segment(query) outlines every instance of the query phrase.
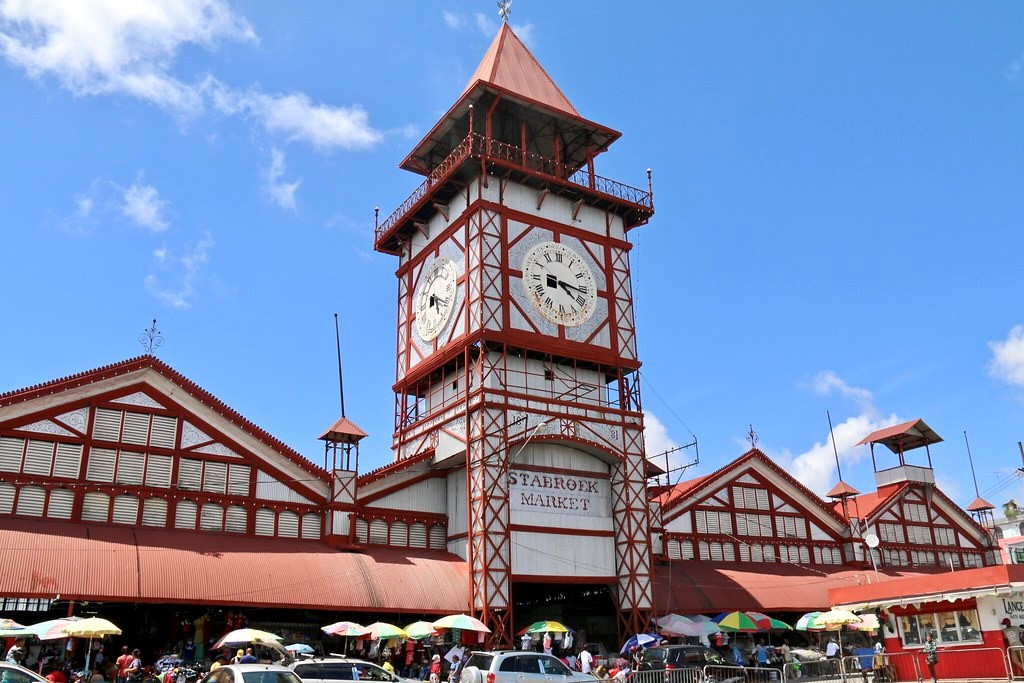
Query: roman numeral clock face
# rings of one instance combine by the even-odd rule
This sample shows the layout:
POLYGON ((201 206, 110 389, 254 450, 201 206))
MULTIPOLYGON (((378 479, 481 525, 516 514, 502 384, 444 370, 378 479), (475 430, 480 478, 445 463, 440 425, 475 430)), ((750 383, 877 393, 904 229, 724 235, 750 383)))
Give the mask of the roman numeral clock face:
POLYGON ((436 259, 421 277, 415 300, 415 320, 418 334, 426 342, 438 337, 450 318, 456 302, 458 272, 454 262, 445 256, 436 259))
POLYGON ((536 310, 546 319, 556 324, 570 327, 580 325, 590 318, 594 311, 596 299, 596 287, 592 273, 585 260, 571 248, 562 243, 544 242, 531 248, 525 256, 522 267, 522 280, 528 298, 536 310))

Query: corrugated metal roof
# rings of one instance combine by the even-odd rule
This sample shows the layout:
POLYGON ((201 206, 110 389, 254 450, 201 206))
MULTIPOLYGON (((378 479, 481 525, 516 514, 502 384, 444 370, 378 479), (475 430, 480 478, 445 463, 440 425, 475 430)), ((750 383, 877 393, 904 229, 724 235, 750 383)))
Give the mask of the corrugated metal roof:
POLYGON ((0 595, 97 600, 292 607, 317 609, 449 613, 468 610, 468 576, 465 561, 449 553, 400 549, 376 549, 363 553, 337 551, 318 542, 277 539, 264 539, 157 529, 85 525, 21 519, 4 521, 0 542, 0 595))
POLYGON ((852 586, 838 586, 828 591, 833 605, 850 606, 883 605, 948 600, 987 594, 1006 594, 1017 591, 1024 582, 1024 565, 1000 565, 980 568, 959 570, 955 572, 941 571, 931 574, 897 578, 868 585, 852 586))
POLYGON ((555 110, 564 112, 578 117, 579 113, 546 72, 536 59, 506 23, 503 23, 487 52, 471 77, 463 93, 468 92, 479 80, 519 95, 555 110))
MULTIPOLYGON (((823 567, 819 570, 786 563, 715 563, 684 561, 665 565, 657 565, 654 572, 655 590, 659 604, 666 612, 687 613, 716 612, 737 610, 780 611, 811 611, 829 607, 829 589, 858 585, 874 581, 873 572, 846 566, 823 567)), ((886 579, 915 575, 908 573, 883 574, 886 579)))

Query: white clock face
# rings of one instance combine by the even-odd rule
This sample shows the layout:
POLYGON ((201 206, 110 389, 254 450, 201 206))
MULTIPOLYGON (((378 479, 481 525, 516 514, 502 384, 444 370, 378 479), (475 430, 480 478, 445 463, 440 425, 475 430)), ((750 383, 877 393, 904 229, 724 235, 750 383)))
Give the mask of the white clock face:
POLYGON ((571 248, 561 243, 543 242, 530 249, 525 256, 522 267, 522 281, 527 296, 538 312, 549 321, 564 326, 577 326, 588 320, 595 310, 596 296, 596 286, 592 273, 585 260, 571 248))
POLYGON ((447 257, 438 257, 421 277, 415 300, 415 320, 418 334, 426 342, 437 338, 450 318, 455 305, 458 291, 457 282, 458 272, 454 262, 447 257))

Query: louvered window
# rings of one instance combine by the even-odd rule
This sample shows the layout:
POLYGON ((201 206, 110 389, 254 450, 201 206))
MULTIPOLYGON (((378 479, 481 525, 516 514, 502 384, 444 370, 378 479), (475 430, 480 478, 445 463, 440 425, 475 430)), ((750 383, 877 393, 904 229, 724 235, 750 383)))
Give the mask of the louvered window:
POLYGON ((729 562, 734 562, 736 558, 735 555, 735 549, 733 543, 723 543, 722 546, 723 560, 729 562))
POLYGON ((696 524, 698 533, 723 534, 732 534, 732 529, 731 514, 726 512, 698 510, 695 513, 696 524))
POLYGON ((307 513, 302 516, 301 523, 301 537, 305 539, 312 539, 316 540, 321 538, 321 519, 319 514, 313 513, 307 513))
POLYGON ((245 496, 249 496, 249 486, 251 474, 251 467, 247 465, 230 464, 228 471, 228 493, 232 495, 245 496))
POLYGON ((750 547, 750 561, 757 563, 764 561, 763 548, 760 544, 751 544, 750 547))
POLYGON ((887 524, 883 523, 878 525, 880 538, 884 542, 904 543, 904 533, 902 525, 892 524, 887 524))
POLYGON ((681 555, 683 560, 693 560, 694 556, 693 541, 683 541, 681 544, 681 555))
POLYGON ((50 476, 53 458, 54 446, 53 442, 32 439, 28 441, 24 465, 24 473, 42 476, 50 476))
POLYGON ((149 454, 147 461, 145 476, 145 482, 146 486, 163 488, 170 488, 173 460, 172 456, 149 454))
POLYGON ((904 516, 908 521, 919 522, 923 522, 928 521, 926 509, 924 505, 907 503, 903 505, 904 516))
POLYGON ((227 464, 220 462, 206 461, 203 476, 203 490, 205 491, 224 494, 226 488, 226 482, 227 464))
POLYGON ((743 543, 739 543, 739 556, 741 562, 750 562, 751 560, 750 545, 743 543))
POLYGON ((223 530, 224 524, 224 509, 219 505, 211 503, 202 504, 200 518, 200 529, 204 531, 219 531, 223 530))
POLYGON ((83 497, 82 519, 85 521, 97 521, 104 522, 108 521, 109 517, 110 498, 106 493, 100 492, 88 492, 83 497))
POLYGON ((738 513, 735 515, 736 519, 736 534, 740 536, 748 536, 747 519, 747 515, 743 513, 738 513))
POLYGON ((165 527, 167 523, 167 512, 168 506, 167 501, 159 498, 148 498, 143 502, 142 517, 142 526, 165 527))
POLYGON ((46 515, 48 518, 63 519, 70 519, 72 514, 74 501, 74 494, 72 490, 63 488, 51 489, 47 505, 47 511, 46 515))
POLYGON ((298 538, 298 524, 299 518, 297 513, 292 511, 284 511, 280 513, 278 521, 278 536, 286 538, 298 538))
POLYGON ((764 558, 764 562, 776 562, 776 551, 774 546, 766 544, 763 546, 764 558))
POLYGON ((225 531, 236 533, 245 533, 247 530, 247 509, 242 506, 229 506, 226 511, 225 531))
POLYGON ((150 414, 127 412, 124 417, 122 442, 139 445, 144 445, 148 444, 149 432, 150 414))
POLYGON ((15 494, 15 488, 11 485, 3 483, 0 483, 0 513, 5 514, 11 514, 13 511, 13 505, 15 494))
POLYGON ((7 437, 0 437, 0 471, 17 472, 21 472, 22 461, 25 443, 24 439, 7 437))
POLYGON ((143 472, 145 464, 145 454, 126 451, 121 451, 119 455, 117 467, 117 483, 129 485, 141 485, 143 482, 143 472))
POLYGON ((417 522, 410 525, 409 531, 410 539, 409 545, 413 548, 427 548, 427 528, 425 524, 417 522))
POLYGON ((114 498, 113 505, 113 522, 119 524, 132 525, 136 525, 138 521, 139 501, 135 496, 127 495, 119 495, 114 498))
POLYGON ((923 526, 911 525, 907 527, 907 536, 910 543, 927 545, 931 545, 932 541, 929 527, 923 526))
POLYGON ((99 408, 95 412, 92 435, 94 439, 115 442, 119 441, 122 415, 121 411, 99 408))
POLYGON ((698 543, 699 555, 699 560, 706 561, 710 560, 710 551, 708 542, 702 541, 698 543))
POLYGON ((81 465, 81 460, 83 449, 82 445, 75 444, 59 443, 56 450, 56 456, 54 466, 53 476, 72 479, 78 479, 81 465))
POLYGON ((774 537, 771 520, 771 516, 766 514, 761 515, 757 515, 757 521, 761 536, 766 537, 774 537))
POLYGON ((255 516, 255 533, 260 536, 273 536, 275 532, 275 515, 272 510, 265 508, 261 508, 256 511, 255 516))
POLYGON ((722 544, 717 542, 710 543, 710 553, 712 561, 721 562, 723 559, 723 553, 722 544))
POLYGON ((934 527, 932 530, 935 537, 936 544, 941 545, 955 545, 956 541, 955 534, 952 528, 944 527, 934 527))
POLYGON ((42 487, 34 486, 25 486, 18 491, 17 508, 16 514, 28 516, 39 517, 43 515, 45 496, 45 492, 42 487))
POLYGON ((398 546, 403 547, 408 545, 408 526, 405 522, 397 521, 392 523, 390 533, 390 544, 393 546, 398 546))
POLYGON ((446 527, 435 523, 430 529, 430 548, 437 550, 442 550, 446 549, 446 540, 447 534, 446 527))
POLYGON ((114 467, 116 459, 116 451, 109 449, 92 447, 89 452, 86 476, 87 480, 98 482, 114 482, 114 467))
POLYGON ((800 562, 806 564, 810 563, 810 553, 809 549, 805 546, 801 546, 799 549, 800 557, 800 562))
POLYGON ((197 504, 192 501, 179 501, 175 507, 175 528, 184 529, 195 529, 197 516, 197 504))
POLYGON ((832 551, 833 560, 833 564, 841 564, 842 561, 840 548, 833 548, 832 551))
POLYGON ((673 560, 677 560, 681 559, 680 545, 678 541, 674 540, 669 540, 666 545, 666 551, 669 558, 673 560))
POLYGON ((386 522, 378 519, 370 522, 369 527, 369 543, 374 544, 387 544, 387 538, 388 528, 386 522))
POLYGON ((177 418, 169 416, 153 415, 150 438, 151 445, 172 450, 175 446, 177 427, 177 418))
POLYGON ((178 473, 178 488, 184 490, 199 491, 202 474, 202 461, 192 459, 182 458, 179 460, 178 473))
POLYGON ((759 510, 770 510, 769 498, 767 489, 762 489, 756 489, 756 505, 759 510))

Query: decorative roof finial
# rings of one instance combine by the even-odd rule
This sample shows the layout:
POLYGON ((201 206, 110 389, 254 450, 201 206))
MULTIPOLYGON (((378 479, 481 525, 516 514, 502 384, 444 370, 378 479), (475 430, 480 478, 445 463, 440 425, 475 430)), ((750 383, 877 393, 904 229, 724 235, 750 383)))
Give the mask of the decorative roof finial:
POLYGON ((746 440, 750 443, 752 448, 755 448, 757 443, 759 439, 752 427, 751 424, 747 435, 746 440))
POLYGON ((143 346, 147 355, 153 355, 154 350, 163 344, 164 340, 156 326, 157 320, 153 319, 151 328, 145 329, 138 339, 143 346))
POLYGON ((499 15, 503 23, 508 23, 512 1, 513 0, 498 0, 497 4, 499 15))

